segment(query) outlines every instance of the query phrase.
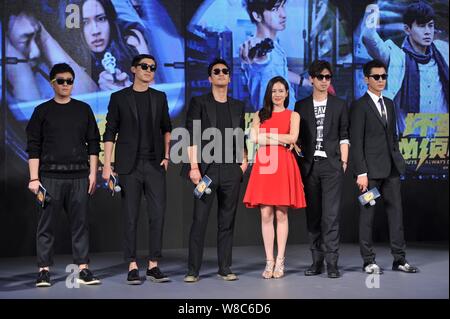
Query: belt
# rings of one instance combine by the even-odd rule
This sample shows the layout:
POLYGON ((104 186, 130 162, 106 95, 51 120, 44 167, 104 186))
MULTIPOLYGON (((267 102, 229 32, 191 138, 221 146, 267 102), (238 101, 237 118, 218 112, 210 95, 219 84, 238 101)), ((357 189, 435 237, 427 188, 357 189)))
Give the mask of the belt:
POLYGON ((316 162, 328 159, 325 157, 319 156, 315 156, 314 155, 313 160, 316 162))

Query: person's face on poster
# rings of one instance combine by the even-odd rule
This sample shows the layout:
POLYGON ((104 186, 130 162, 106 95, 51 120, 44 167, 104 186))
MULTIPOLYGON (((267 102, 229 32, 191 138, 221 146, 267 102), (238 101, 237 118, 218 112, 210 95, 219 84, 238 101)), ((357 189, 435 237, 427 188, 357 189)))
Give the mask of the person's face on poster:
POLYGON ((271 10, 264 10, 262 18, 261 23, 270 30, 275 31, 281 31, 285 30, 286 26, 287 17, 285 7, 285 1, 277 3, 271 10))
POLYGON ((218 87, 227 87, 230 82, 230 75, 229 70, 227 66, 219 63, 219 64, 214 65, 211 71, 211 75, 209 76, 209 80, 212 85, 218 87))
POLYGON ((86 42, 91 51, 96 53, 100 53, 104 51, 108 45, 110 40, 110 25, 106 15, 103 7, 98 1, 94 0, 88 0, 82 5, 83 27, 83 34, 86 42))
POLYGON ((430 46, 434 39, 435 26, 434 19, 424 24, 418 24, 417 21, 414 21, 411 26, 405 25, 405 31, 409 38, 413 47, 425 47, 430 46))
POLYGON ((386 85, 386 78, 384 79, 380 76, 387 76, 385 68, 381 67, 371 68, 370 75, 367 77, 365 77, 365 81, 370 91, 376 94, 381 94, 384 89, 385 89, 386 85))
POLYGON ((328 69, 324 69, 319 74, 315 76, 310 78, 311 83, 314 89, 315 90, 319 92, 327 92, 331 84, 331 73, 328 69))
POLYGON ((37 40, 39 34, 40 28, 40 24, 35 18, 22 13, 16 16, 11 16, 9 23, 8 39, 12 45, 19 53, 23 55, 23 58, 27 59, 31 66, 35 66, 37 62, 41 55, 41 51, 38 45, 37 40))
POLYGON ((62 97, 68 97, 71 95, 73 87, 73 82, 74 78, 70 72, 62 72, 64 73, 59 73, 55 75, 55 77, 51 82, 52 87, 53 87, 55 94, 55 96, 62 97))
POLYGON ((153 82, 156 70, 155 68, 154 71, 151 70, 152 66, 156 67, 156 65, 155 61, 149 58, 145 58, 141 60, 137 66, 131 68, 131 72, 134 74, 135 78, 141 82, 145 83, 149 83, 149 84, 153 82))

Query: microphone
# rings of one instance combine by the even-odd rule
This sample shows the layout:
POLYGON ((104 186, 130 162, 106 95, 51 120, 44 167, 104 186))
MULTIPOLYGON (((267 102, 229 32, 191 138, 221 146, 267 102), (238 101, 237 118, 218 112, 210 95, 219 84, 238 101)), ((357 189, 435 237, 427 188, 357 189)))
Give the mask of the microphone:
POLYGON ((206 175, 204 175, 201 180, 197 185, 194 190, 194 196, 199 199, 205 194, 209 195, 213 191, 209 187, 212 182, 212 180, 206 175))
POLYGON ((110 191, 112 196, 116 195, 114 194, 120 192, 121 192, 121 188, 119 184, 118 183, 118 177, 117 177, 112 174, 111 174, 109 179, 107 183, 107 187, 109 191, 110 191))
POLYGON ((109 180, 104 180, 100 172, 100 174, 97 178, 96 188, 101 188, 105 189, 111 193, 111 197, 115 195, 115 193, 121 192, 121 187, 118 183, 118 177, 111 174, 109 180))
POLYGON ((375 199, 376 199, 381 196, 377 188, 375 187, 370 190, 369 190, 358 197, 360 203, 364 206, 368 204, 370 204, 370 206, 374 206, 376 203, 375 199))
POLYGON ((45 188, 41 185, 39 185, 39 187, 38 191, 36 195, 36 199, 39 205, 43 208, 51 202, 51 197, 45 188))

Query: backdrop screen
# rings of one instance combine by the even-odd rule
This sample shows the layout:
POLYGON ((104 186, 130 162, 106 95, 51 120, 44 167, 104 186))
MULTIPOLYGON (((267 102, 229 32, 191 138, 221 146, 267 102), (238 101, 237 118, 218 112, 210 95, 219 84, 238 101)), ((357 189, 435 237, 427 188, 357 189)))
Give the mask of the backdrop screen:
POLYGON ((388 80, 384 95, 395 100, 400 147, 408 168, 405 178, 424 179, 448 179, 448 25, 448 1, 436 0, 422 3, 417 9, 410 6, 415 1, 313 0, 262 1, 234 0, 183 1, 159 0, 51 0, 7 1, 1 15, 6 29, 2 36, 5 42, 6 83, 2 83, 6 108, 5 145, 14 156, 12 165, 22 165, 26 170, 26 138, 24 128, 35 107, 54 95, 48 80, 49 70, 54 63, 65 62, 71 64, 76 74, 73 96, 90 104, 96 116, 102 134, 110 94, 131 84, 133 76, 130 70, 132 56, 142 53, 149 53, 155 56, 158 66, 153 87, 167 93, 171 118, 183 118, 186 100, 210 90, 207 72, 208 63, 216 57, 222 57, 229 63, 232 70, 232 82, 230 88, 231 96, 245 101, 249 126, 252 113, 260 109, 268 80, 277 75, 285 77, 289 83, 290 101, 289 108, 293 109, 295 101, 310 95, 312 90, 307 71, 309 64, 316 59, 327 59, 333 66, 332 88, 335 94, 349 102, 363 95, 367 89, 362 72, 363 64, 373 58, 381 59, 387 66, 388 80))

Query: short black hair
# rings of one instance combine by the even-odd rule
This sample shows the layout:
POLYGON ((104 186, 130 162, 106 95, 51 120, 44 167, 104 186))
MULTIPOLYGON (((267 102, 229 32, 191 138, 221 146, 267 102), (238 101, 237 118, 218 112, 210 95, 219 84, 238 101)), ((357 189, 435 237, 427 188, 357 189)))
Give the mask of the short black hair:
POLYGON ((421 1, 410 4, 407 8, 403 15, 403 23, 411 27, 414 22, 418 24, 425 24, 435 19, 436 14, 433 8, 429 4, 424 1, 421 1))
POLYGON ((230 68, 228 64, 225 60, 220 58, 217 58, 211 62, 208 67, 208 76, 211 76, 213 67, 218 64, 222 64, 226 66, 229 70, 230 68))
POLYGON ((309 75, 313 78, 320 74, 325 69, 329 71, 331 75, 333 74, 331 65, 328 61, 322 60, 314 60, 309 67, 308 71, 309 75))
POLYGON ((369 76, 371 73, 372 68, 384 68, 386 72, 387 71, 387 67, 386 66, 382 61, 375 59, 364 64, 363 68, 363 72, 365 77, 369 77, 369 76))
POLYGON ((157 62, 153 55, 147 54, 140 54, 136 56, 135 56, 132 61, 131 66, 135 67, 144 59, 149 58, 147 59, 152 59, 155 63, 156 68, 157 66, 157 62))
POLYGON ((253 23, 257 23, 252 14, 252 12, 256 12, 257 14, 262 16, 263 12, 266 10, 272 10, 276 5, 280 6, 284 4, 288 0, 243 0, 243 5, 246 9, 252 22, 253 23))
POLYGON ((55 78, 57 74, 68 72, 72 74, 73 79, 75 79, 75 75, 74 71, 71 66, 66 63, 59 63, 54 65, 53 66, 49 75, 50 81, 54 79, 55 78))

